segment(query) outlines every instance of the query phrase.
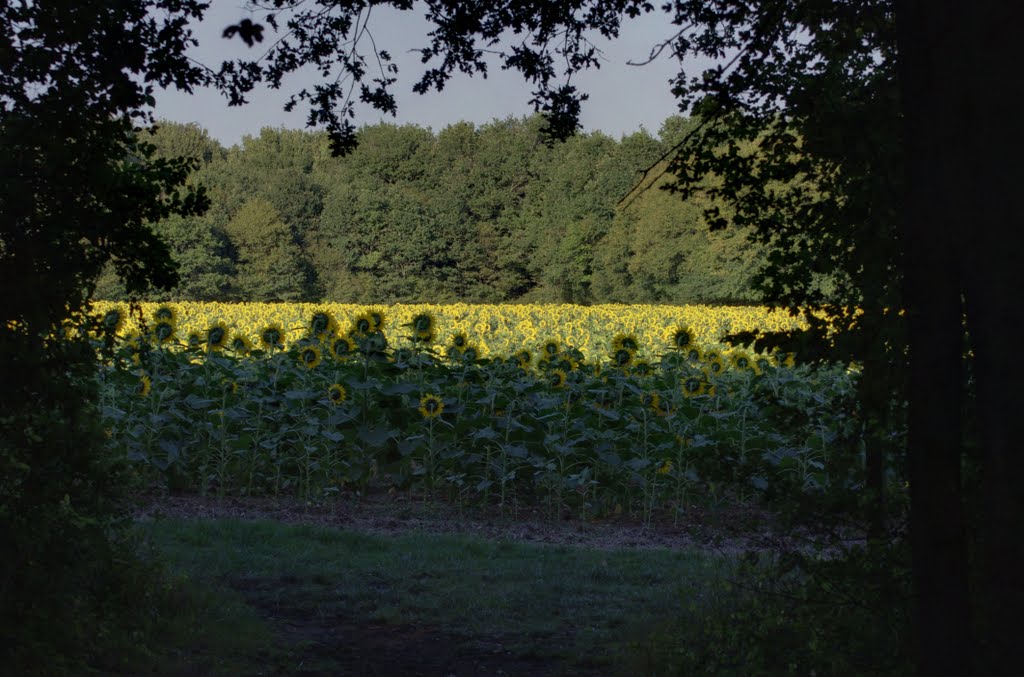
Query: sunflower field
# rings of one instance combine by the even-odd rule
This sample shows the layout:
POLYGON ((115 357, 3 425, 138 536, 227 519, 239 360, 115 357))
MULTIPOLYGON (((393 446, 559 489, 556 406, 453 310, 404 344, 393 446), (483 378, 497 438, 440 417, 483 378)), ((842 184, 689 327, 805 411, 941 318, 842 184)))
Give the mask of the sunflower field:
POLYGON ((800 320, 759 308, 634 306, 426 305, 371 307, 331 304, 143 304, 139 307, 97 303, 101 321, 94 338, 104 358, 102 411, 110 441, 131 460, 140 481, 149 489, 227 495, 288 494, 319 501, 344 492, 394 490, 464 502, 485 501, 513 510, 519 505, 542 505, 556 515, 568 511, 590 516, 624 512, 650 518, 656 511, 678 511, 695 499, 749 501, 768 486, 783 481, 811 491, 837 481, 848 482, 856 459, 847 453, 856 434, 852 369, 801 366, 792 355, 763 354, 718 343, 726 332, 791 328, 800 320))

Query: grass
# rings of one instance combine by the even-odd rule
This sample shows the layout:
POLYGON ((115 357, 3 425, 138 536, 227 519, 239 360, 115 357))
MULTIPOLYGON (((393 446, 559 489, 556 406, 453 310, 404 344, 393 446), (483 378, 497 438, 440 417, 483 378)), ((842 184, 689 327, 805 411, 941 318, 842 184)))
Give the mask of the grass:
POLYGON ((176 616, 146 670, 164 674, 475 674, 635 674, 636 649, 670 619, 674 628, 689 614, 696 625, 709 608, 721 604, 719 583, 731 568, 730 560, 694 551, 642 549, 609 551, 570 546, 529 544, 432 533, 373 535, 311 525, 291 525, 268 521, 162 519, 138 524, 141 535, 163 556, 179 581, 176 616))

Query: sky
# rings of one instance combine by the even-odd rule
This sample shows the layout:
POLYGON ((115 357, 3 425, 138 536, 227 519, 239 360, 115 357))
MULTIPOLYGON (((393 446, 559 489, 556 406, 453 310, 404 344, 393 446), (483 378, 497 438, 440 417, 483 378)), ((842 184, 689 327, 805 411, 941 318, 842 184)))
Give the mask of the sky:
MULTIPOLYGON (((492 67, 486 79, 455 74, 443 91, 417 95, 411 89, 424 70, 417 54, 408 53, 409 46, 424 46, 429 25, 416 10, 404 12, 379 7, 374 9, 369 26, 378 48, 388 50, 399 67, 398 82, 392 87, 398 103, 397 118, 365 106, 357 109, 356 126, 385 122, 417 125, 438 131, 459 120, 482 124, 495 120, 532 114, 530 88, 519 73, 492 67)), ((663 15, 656 13, 625 22, 617 41, 593 40, 603 54, 602 68, 575 76, 573 82, 579 90, 587 92, 591 98, 583 104, 581 120, 584 131, 602 131, 616 139, 643 128, 656 135, 664 119, 679 112, 668 81, 679 71, 679 63, 665 51, 659 59, 645 66, 628 66, 627 61, 646 61, 652 47, 675 33, 663 15)), ((257 135, 263 127, 305 128, 306 113, 301 104, 290 114, 282 110, 290 94, 317 81, 318 75, 307 71, 286 79, 280 91, 258 86, 244 107, 229 107, 223 96, 209 89, 189 94, 173 91, 157 92, 156 117, 178 122, 196 122, 226 146, 238 143, 246 135, 257 135)), ((200 44, 189 55, 213 68, 224 60, 261 54, 275 37, 268 25, 262 42, 250 49, 239 39, 225 40, 221 36, 224 27, 248 16, 241 0, 214 0, 204 20, 195 31, 200 44)), ((703 64, 687 64, 689 69, 703 64)))

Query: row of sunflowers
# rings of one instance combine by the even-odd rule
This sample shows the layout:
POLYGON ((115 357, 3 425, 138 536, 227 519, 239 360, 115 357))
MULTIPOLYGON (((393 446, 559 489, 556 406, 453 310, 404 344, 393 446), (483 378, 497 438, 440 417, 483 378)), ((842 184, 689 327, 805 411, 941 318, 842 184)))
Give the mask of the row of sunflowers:
POLYGON ((126 306, 100 306, 103 324, 96 338, 108 357, 102 406, 111 442, 132 461, 141 481, 151 488, 218 494, 289 493, 317 501, 339 493, 394 489, 464 501, 485 501, 511 508, 526 502, 590 515, 624 511, 649 517, 661 509, 679 511, 698 496, 749 498, 775 481, 811 486, 831 481, 829 460, 851 432, 850 397, 854 375, 843 369, 796 366, 792 357, 726 349, 715 341, 722 332, 793 326, 761 309, 535 306, 395 306, 384 308, 346 306, 153 304, 132 315, 126 306))

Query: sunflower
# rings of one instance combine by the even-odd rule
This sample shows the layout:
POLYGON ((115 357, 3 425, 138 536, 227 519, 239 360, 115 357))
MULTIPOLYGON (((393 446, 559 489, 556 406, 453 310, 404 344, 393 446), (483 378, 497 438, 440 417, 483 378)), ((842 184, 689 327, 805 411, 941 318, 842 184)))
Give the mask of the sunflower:
POLYGON ((426 394, 420 400, 418 410, 425 419, 434 418, 440 416, 444 409, 444 404, 442 400, 439 396, 431 394, 426 394))
POLYGON ((159 344, 163 344, 174 340, 175 336, 175 326, 173 322, 167 319, 158 319, 153 328, 153 335, 159 344))
POLYGON ((795 367, 795 355, 793 352, 789 352, 785 354, 785 357, 780 362, 782 366, 786 367, 791 368, 795 367))
POLYGON ((150 377, 143 372, 140 376, 140 381, 137 389, 139 396, 143 398, 148 397, 151 391, 152 385, 150 377))
POLYGON ((615 366, 624 368, 630 365, 633 360, 634 353, 624 348, 617 348, 612 355, 612 361, 615 366))
POLYGON ((645 392, 640 394, 640 401, 643 406, 649 407, 659 414, 661 411, 660 406, 661 404, 660 395, 656 392, 645 392))
POLYGON ((730 354, 730 364, 736 369, 742 371, 750 371, 756 374, 760 374, 760 369, 752 357, 744 351, 738 350, 730 354))
POLYGON ((693 345, 686 349, 686 357, 689 361, 694 362, 701 362, 703 358, 702 352, 698 346, 693 345))
POLYGON ((629 351, 631 354, 635 354, 639 349, 639 343, 633 334, 625 334, 619 333, 612 340, 612 349, 613 353, 623 350, 629 351))
POLYGON ((633 366, 633 372, 637 375, 642 376, 646 376, 650 374, 652 370, 652 366, 648 361, 644 360, 640 360, 635 362, 633 366))
POLYGON ((335 383, 328 388, 328 398, 331 403, 337 405, 345 401, 347 397, 346 389, 341 384, 335 383))
POLYGON ((332 339, 328 345, 329 352, 334 358, 339 360, 349 356, 356 350, 356 344, 352 339, 343 336, 332 339))
POLYGON ((368 314, 373 324, 372 329, 375 331, 383 331, 383 327, 386 321, 386 316, 383 310, 377 309, 371 309, 368 314))
POLYGON ((284 333, 282 326, 279 322, 273 322, 262 329, 259 334, 260 342, 264 349, 270 351, 276 349, 283 349, 284 333))
POLYGON ((153 320, 158 323, 162 321, 168 322, 172 325, 176 325, 177 321, 177 314, 175 309, 171 306, 167 304, 162 304, 153 311, 153 320))
POLYGON ((470 362, 474 362, 478 359, 479 353, 478 349, 474 346, 468 344, 462 351, 462 358, 466 361, 470 362))
POLYGON ((528 368, 531 363, 532 359, 532 355, 529 350, 523 349, 514 354, 515 359, 519 366, 524 369, 528 368))
POLYGON ((666 459, 663 463, 657 470, 657 474, 666 475, 670 473, 672 469, 673 465, 671 460, 666 459))
POLYGON ((319 338, 333 333, 337 333, 337 322, 330 313, 323 311, 315 311, 311 317, 309 327, 309 336, 319 338))
POLYGON ((705 364, 705 368, 713 374, 718 374, 724 371, 725 367, 725 362, 719 353, 713 351, 707 353, 704 358, 705 364))
POLYGON ((558 355, 561 351, 561 347, 558 341, 553 339, 545 342, 542 347, 542 352, 547 356, 552 357, 558 355))
POLYGON ((683 381, 682 388, 683 394, 687 397, 694 397, 708 394, 709 383, 705 380, 696 376, 690 376, 683 381))
POLYGON ((694 338, 693 333, 689 328, 682 326, 675 329, 672 335, 671 343, 674 349, 682 351, 688 350, 694 344, 694 338))
POLYGON ((206 341, 208 349, 213 350, 221 350, 227 345, 228 337, 228 330, 225 322, 219 321, 207 328, 206 337, 206 341))
POLYGON ((434 317, 429 313, 420 313, 413 317, 412 321, 406 326, 411 326, 412 330, 412 341, 415 343, 432 343, 436 335, 436 322, 434 317))
POLYGON ((351 333, 357 335, 365 335, 370 333, 376 329, 373 317, 369 313, 358 316, 354 321, 351 333))
POLYGON ((452 346, 461 352, 469 345, 468 338, 464 332, 459 333, 454 335, 452 339, 452 346))
POLYGON ((126 314, 121 308, 112 308, 103 315, 102 322, 103 329, 110 335, 117 334, 123 327, 126 320, 126 314))
POLYGON ((561 369, 553 369, 548 372, 548 381, 551 386, 557 388, 561 388, 565 386, 567 379, 567 375, 565 371, 561 369))
POLYGON ((312 369, 318 366, 322 360, 322 355, 320 349, 313 345, 306 345, 299 350, 298 357, 300 363, 308 369, 312 369))
POLYGON ((252 351, 252 344, 247 336, 239 332, 235 332, 230 340, 229 345, 230 349, 238 355, 242 356, 247 355, 252 351))
POLYGON ((188 334, 186 339, 186 343, 189 349, 195 350, 199 349, 202 343, 202 339, 200 333, 196 331, 193 331, 188 334))

